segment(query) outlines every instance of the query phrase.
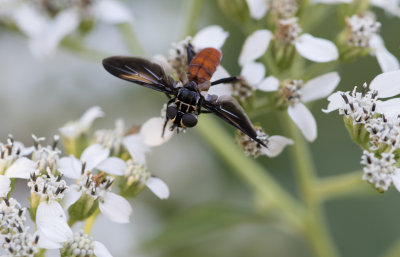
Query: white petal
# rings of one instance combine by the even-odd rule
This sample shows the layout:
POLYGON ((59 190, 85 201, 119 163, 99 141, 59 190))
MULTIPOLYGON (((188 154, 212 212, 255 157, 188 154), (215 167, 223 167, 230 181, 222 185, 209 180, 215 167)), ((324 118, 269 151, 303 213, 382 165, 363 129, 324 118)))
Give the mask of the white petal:
POLYGON ((290 145, 294 144, 293 140, 290 139, 282 136, 276 135, 268 138, 268 148, 265 148, 265 154, 270 157, 275 157, 281 153, 284 148, 288 145, 290 145))
MULTIPOLYGON (((231 84, 220 84, 213 86, 208 90, 208 94, 217 95, 217 96, 226 95, 232 95, 232 88, 231 84)), ((222 67, 224 66, 219 65, 216 70, 211 79, 211 81, 215 81, 220 79, 230 77, 230 74, 222 67)))
POLYGON ((111 192, 107 192, 104 196, 104 201, 99 203, 99 207, 101 211, 101 213, 111 220, 118 223, 127 223, 129 222, 129 218, 132 213, 132 209, 128 201, 123 197, 111 192))
POLYGON ((212 25, 204 28, 199 31, 194 37, 192 41, 192 44, 196 47, 201 49, 204 48, 209 47, 213 47, 219 49, 222 47, 226 39, 229 35, 229 33, 223 30, 220 26, 216 25, 212 25))
POLYGON ((152 147, 160 145, 164 143, 170 139, 172 137, 173 133, 167 126, 164 132, 164 136, 162 137, 163 128, 165 121, 163 118, 159 117, 155 117, 150 119, 143 124, 140 131, 140 135, 145 145, 152 147))
POLYGON ((19 29, 29 37, 36 37, 42 34, 43 31, 47 23, 47 22, 46 18, 37 11, 33 6, 26 4, 16 9, 13 15, 14 20, 19 29))
POLYGON ((146 185, 158 198, 162 199, 166 199, 169 197, 170 193, 169 189, 165 182, 160 179, 156 177, 151 177, 147 180, 146 185))
POLYGON ((250 12, 250 16, 255 19, 261 19, 266 13, 268 9, 267 0, 246 0, 250 12))
POLYGON ((98 1, 95 1, 94 11, 96 16, 101 20, 106 23, 113 24, 129 22, 132 22, 133 19, 132 14, 128 11, 129 9, 121 3, 117 1, 111 0, 102 0, 98 1))
POLYGON ((37 208, 36 217, 36 223, 39 231, 41 231, 46 237, 55 242, 59 243, 64 242, 72 238, 73 234, 67 223, 65 214, 61 206, 58 202, 52 201, 48 203, 46 202, 41 202, 37 208))
POLYGON ((324 98, 331 94, 334 89, 336 88, 340 81, 340 77, 337 72, 331 72, 317 77, 309 81, 305 84, 301 90, 302 94, 301 98, 303 102, 307 102, 319 99, 324 98))
POLYGON ((145 164, 145 153, 149 151, 149 147, 143 143, 142 137, 138 134, 133 134, 135 135, 130 135, 125 137, 123 140, 123 144, 124 146, 128 151, 132 159, 136 160, 137 161, 141 164, 145 164))
POLYGON ((30 42, 30 48, 33 54, 38 57, 42 57, 51 54, 57 47, 60 41, 67 35, 74 31, 78 26, 80 21, 79 16, 75 9, 69 9, 59 12, 54 19, 48 20, 46 25, 40 35, 33 38, 30 42))
POLYGON ((66 191, 62 200, 63 205, 66 210, 80 198, 82 193, 83 192, 79 191, 78 185, 72 185, 69 190, 66 191))
POLYGON ((97 164, 96 168, 109 174, 115 175, 119 176, 124 174, 124 172, 127 167, 126 163, 121 159, 116 157, 110 157, 105 160, 98 165, 97 164))
POLYGON ((51 217, 58 218, 65 221, 67 220, 63 209, 59 203, 55 201, 50 201, 48 202, 41 202, 38 207, 37 209, 36 216, 36 223, 40 222, 45 219, 51 217))
POLYGON ((25 157, 23 157, 18 159, 6 170, 5 175, 10 178, 20 178, 27 179, 29 178, 31 173, 35 171, 36 166, 37 166, 35 162, 25 157))
POLYGON ((243 67, 241 72, 241 76, 245 78, 245 79, 250 85, 255 87, 257 84, 261 82, 265 75, 265 68, 263 64, 254 62, 249 62, 251 63, 246 63, 243 67))
POLYGON ((268 48, 270 42, 272 38, 272 33, 268 30, 257 30, 247 37, 247 38, 242 48, 241 53, 239 59, 239 65, 242 66, 247 63, 255 60, 263 55, 268 48))
POLYGON ((392 175, 392 180, 394 185, 396 189, 400 192, 400 169, 396 169, 395 173, 396 174, 392 175))
POLYGON ((397 70, 400 68, 400 66, 399 62, 396 57, 392 54, 386 49, 381 49, 381 50, 375 52, 377 59, 377 60, 383 72, 387 72, 397 70))
POLYGON ((47 237, 43 232, 39 231, 38 232, 39 238, 38 245, 40 248, 49 249, 58 249, 62 247, 62 244, 60 243, 58 243, 47 237))
POLYGON ((394 96, 400 93, 400 70, 396 70, 398 71, 394 71, 380 74, 373 79, 369 86, 371 90, 377 90, 378 92, 378 97, 381 98, 385 98, 394 96))
POLYGON ((11 185, 11 181, 7 176, 1 175, 0 176, 0 197, 5 197, 7 195, 11 188, 10 185, 11 185))
POLYGON ((376 112, 383 114, 385 114, 385 116, 390 117, 396 118, 399 113, 400 115, 400 98, 395 98, 385 101, 377 101, 376 106, 376 112))
POLYGON ((323 112, 328 113, 338 109, 342 107, 345 103, 343 97, 340 95, 344 92, 338 91, 328 97, 329 104, 328 105, 327 109, 322 109, 323 112))
POLYGON ((81 156, 81 161, 84 161, 86 164, 86 169, 90 171, 95 167, 108 158, 110 150, 101 146, 102 145, 97 144, 93 144, 86 148, 83 152, 81 156))
POLYGON ((279 86, 280 83, 278 79, 273 76, 269 76, 266 78, 260 83, 256 86, 256 89, 267 92, 273 92, 278 90, 279 86))
POLYGON ((339 57, 338 51, 334 43, 328 40, 320 38, 316 38, 309 34, 303 34, 296 40, 295 46, 300 55, 301 55, 305 58, 315 62, 329 62, 335 60, 339 57))
POLYGON ((94 120, 96 119, 104 116, 104 112, 102 111, 101 107, 97 106, 93 106, 95 107, 92 107, 85 112, 80 119, 79 122, 83 129, 88 130, 91 126, 94 120))
POLYGON ((298 103, 294 105, 290 105, 288 108, 288 113, 291 118, 296 124, 300 129, 307 140, 311 142, 315 140, 317 136, 317 127, 316 122, 312 114, 303 103, 298 103))
POLYGON ((96 257, 112 257, 111 253, 108 250, 101 242, 95 241, 93 242, 94 248, 94 253, 96 257))
POLYGON ((82 162, 76 158, 72 155, 69 157, 63 157, 57 161, 57 167, 59 171, 63 173, 63 175, 69 178, 76 179, 77 179, 81 176, 82 168, 82 162))
POLYGON ((399 2, 398 0, 370 0, 370 4, 374 6, 382 8, 384 10, 390 14, 395 16, 400 17, 400 13, 399 2))
POLYGON ((376 35, 371 38, 371 39, 369 43, 371 48, 375 49, 375 54, 377 58, 379 64, 383 72, 387 72, 397 70, 400 68, 399 62, 394 55, 391 54, 386 48, 384 44, 383 40, 380 35, 376 35))

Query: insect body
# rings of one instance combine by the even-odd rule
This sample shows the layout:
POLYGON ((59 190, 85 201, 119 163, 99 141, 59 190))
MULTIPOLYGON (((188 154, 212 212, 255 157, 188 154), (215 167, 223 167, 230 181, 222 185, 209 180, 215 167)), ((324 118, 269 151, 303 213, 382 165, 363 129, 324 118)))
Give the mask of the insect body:
POLYGON ((106 70, 115 76, 164 93, 168 96, 169 100, 167 104, 165 127, 169 119, 173 124, 171 129, 180 128, 193 127, 197 124, 198 116, 202 113, 213 113, 240 130, 254 140, 266 147, 265 143, 257 138, 257 134, 250 121, 243 109, 235 99, 230 96, 219 96, 207 94, 205 96, 200 92, 207 92, 210 87, 214 85, 236 81, 238 77, 230 77, 211 82, 210 79, 217 68, 222 58, 222 53, 218 50, 214 48, 205 48, 196 54, 190 44, 187 49, 188 65, 188 73, 181 74, 180 79, 180 83, 171 78, 160 65, 145 59, 138 57, 113 56, 103 60, 103 65, 106 70))

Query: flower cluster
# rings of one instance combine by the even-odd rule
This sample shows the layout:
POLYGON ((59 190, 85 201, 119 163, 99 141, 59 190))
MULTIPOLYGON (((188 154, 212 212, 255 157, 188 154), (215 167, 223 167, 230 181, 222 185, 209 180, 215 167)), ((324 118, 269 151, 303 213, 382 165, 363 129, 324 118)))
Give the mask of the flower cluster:
POLYGON ((21 32, 29 38, 29 46, 31 51, 35 56, 40 57, 47 56, 53 53, 64 38, 70 35, 75 31, 80 30, 80 32, 85 33, 90 30, 96 20, 111 24, 126 23, 132 22, 133 18, 125 6, 118 1, 114 0, 95 0, 91 1, 85 0, 72 0, 68 1, 56 0, 52 1, 30 0, 6 0, 1 2, 0 21, 12 28, 16 27, 21 32))
POLYGON ((0 183, 0 232, 2 236, 1 246, 9 256, 33 256, 40 251, 57 251, 63 256, 112 256, 104 246, 81 231, 74 233, 70 226, 79 221, 84 221, 90 217, 95 218, 99 212, 112 221, 119 223, 128 223, 133 209, 127 199, 137 196, 146 186, 161 199, 169 198, 169 187, 160 179, 150 174, 145 164, 145 153, 152 147, 163 143, 169 139, 171 134, 161 137, 162 123, 160 118, 154 118, 145 123, 136 133, 129 134, 122 121, 118 120, 115 130, 100 130, 90 133, 91 125, 96 118, 104 115, 99 107, 93 107, 86 112, 80 120, 68 123, 60 129, 67 156, 63 156, 62 152, 58 147, 59 136, 55 136, 51 145, 44 145, 45 139, 33 136, 33 146, 27 147, 10 136, 5 144, 1 144, 0 162, 1 166, 0 183), (16 179, 25 179, 30 192, 29 203, 29 212, 10 196, 17 189, 12 181, 16 179), (35 225, 35 230, 31 231, 27 225, 26 218, 28 212, 35 225), (118 187, 112 187, 118 182, 120 193, 113 192, 118 187), (157 130, 159 137, 150 134, 157 130))
POLYGON ((366 82, 362 87, 361 92, 357 92, 357 87, 351 92, 337 92, 333 94, 328 98, 329 102, 328 108, 323 111, 327 112, 338 110, 340 114, 344 116, 346 126, 353 139, 363 147, 364 151, 360 161, 364 166, 364 173, 363 178, 379 191, 384 193, 393 183, 400 192, 400 168, 398 165, 398 154, 400 147, 400 136, 399 103, 398 98, 394 98, 384 101, 380 99, 396 96, 400 93, 400 71, 394 71, 378 75, 371 83, 368 90, 366 82))

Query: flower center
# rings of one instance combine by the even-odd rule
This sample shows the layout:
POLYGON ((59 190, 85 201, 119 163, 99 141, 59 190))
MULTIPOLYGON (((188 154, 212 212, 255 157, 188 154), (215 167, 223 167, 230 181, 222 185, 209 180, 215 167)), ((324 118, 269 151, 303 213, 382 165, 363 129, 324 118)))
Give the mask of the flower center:
POLYGON ((393 153, 382 153, 381 158, 376 157, 375 154, 364 150, 361 160, 361 164, 366 165, 363 169, 364 173, 363 176, 363 180, 365 180, 374 186, 378 191, 383 192, 388 189, 392 182, 392 175, 394 175, 396 168, 395 163, 396 165, 395 157, 393 153))
POLYGON ((28 185, 31 189, 31 193, 35 193, 41 197, 41 199, 52 201, 63 198, 65 190, 69 188, 66 183, 62 178, 63 174, 59 173, 56 177, 48 170, 48 172, 39 176, 35 173, 31 173, 31 176, 28 185))
POLYGON ((368 48, 371 37, 377 34, 381 25, 378 21, 377 23, 373 15, 363 14, 359 14, 355 15, 346 18, 346 26, 348 35, 347 40, 348 45, 355 47, 368 48))
MULTIPOLYGON (((237 140, 239 145, 243 150, 245 154, 249 156, 250 155, 256 158, 264 154, 264 147, 257 142, 255 141, 245 134, 241 132, 240 131, 237 135, 237 140)), ((270 137, 265 133, 261 127, 255 125, 255 129, 257 134, 257 138, 264 142, 267 146, 269 141, 268 139, 270 137)))
POLYGON ((278 20, 277 24, 277 28, 275 32, 275 37, 278 42, 286 44, 294 44, 295 42, 302 30, 298 24, 298 21, 296 17, 292 17, 294 18, 284 19, 278 20))
POLYGON ((26 209, 21 207, 21 205, 13 198, 8 199, 4 197, 0 202, 0 234, 18 233, 22 233, 24 229, 24 223, 26 219, 25 215, 26 209))
POLYGON ((344 107, 339 108, 339 114, 343 115, 344 114, 347 118, 351 118, 354 122, 359 124, 363 124, 371 118, 375 113, 376 105, 377 91, 367 91, 367 85, 368 84, 364 83, 361 93, 356 92, 357 88, 356 86, 352 92, 353 93, 341 93, 345 103, 344 107))
POLYGON ((93 174, 89 171, 86 171, 80 178, 78 182, 78 184, 80 188, 79 190, 83 190, 84 191, 95 199, 104 197, 103 196, 106 191, 110 191, 110 187, 114 181, 113 177, 107 176, 106 176, 104 172, 102 172, 98 174, 93 174))
POLYGON ((79 231, 74 233, 72 240, 69 241, 65 243, 61 251, 64 257, 65 256, 88 257, 94 257, 94 249, 93 238, 82 231, 79 231))
POLYGON ((294 104, 300 101, 302 94, 301 89, 303 85, 303 81, 301 80, 284 80, 280 85, 280 89, 279 87, 278 93, 284 101, 283 105, 287 106, 290 105, 294 104))
POLYGON ((24 231, 25 232, 6 235, 4 238, 4 242, 2 245, 3 248, 11 254, 11 256, 18 256, 33 257, 35 253, 36 253, 40 250, 39 249, 37 245, 39 238, 39 236, 34 234, 34 235, 24 231))

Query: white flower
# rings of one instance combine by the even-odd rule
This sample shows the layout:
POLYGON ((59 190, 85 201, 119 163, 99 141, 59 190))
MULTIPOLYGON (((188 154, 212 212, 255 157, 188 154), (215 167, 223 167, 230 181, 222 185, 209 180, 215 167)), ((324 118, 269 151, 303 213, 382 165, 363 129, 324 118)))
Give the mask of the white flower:
POLYGON ((167 184, 159 178, 151 175, 147 168, 145 164, 142 164, 137 161, 131 160, 127 160, 127 168, 124 175, 124 180, 120 182, 120 187, 121 191, 126 195, 130 196, 134 196, 141 192, 144 186, 150 189, 158 198, 163 199, 167 199, 170 193, 167 184))
POLYGON ((4 242, 1 244, 2 248, 10 255, 1 255, 4 257, 15 256, 34 257, 35 254, 39 252, 38 242, 39 238, 38 233, 32 234, 27 231, 23 231, 19 233, 10 234, 4 235, 4 242))
POLYGON ((60 249, 63 256, 74 254, 76 256, 85 256, 108 257, 112 257, 111 253, 107 249, 102 243, 98 241, 94 241, 92 237, 86 234, 82 231, 75 232, 73 236, 69 241, 65 243, 62 249, 60 249))
POLYGON ((352 93, 338 91, 328 97, 329 103, 327 109, 322 111, 327 113, 339 109, 340 114, 350 115, 355 122, 364 122, 376 112, 377 113, 383 114, 388 117, 396 117, 400 112, 400 98, 395 98, 383 101, 377 99, 393 97, 400 94, 400 70, 398 70, 381 74, 374 78, 369 87, 371 91, 367 91, 367 86, 365 83, 361 93, 356 92, 356 87, 352 93))
POLYGON ((208 47, 212 47, 214 48, 221 49, 226 40, 226 39, 229 35, 228 31, 223 30, 223 28, 217 25, 212 25, 204 28, 197 32, 196 34, 193 38, 192 43, 194 47, 200 49, 208 47))
POLYGON ((256 126, 255 129, 257 134, 257 138, 265 143, 266 147, 263 146, 258 143, 245 134, 241 132, 238 135, 238 140, 239 144, 244 151, 246 155, 252 155, 255 159, 261 155, 265 155, 269 157, 274 157, 278 156, 287 145, 292 145, 294 142, 290 139, 279 135, 269 136, 263 131, 261 127, 256 126))
POLYGON ((132 16, 122 4, 117 1, 111 0, 97 0, 83 4, 79 2, 66 3, 60 6, 55 6, 55 10, 45 5, 52 5, 46 2, 43 5, 39 2, 30 2, 15 6, 16 8, 12 13, 12 18, 18 27, 29 39, 29 45, 32 52, 36 57, 48 56, 54 52, 63 38, 77 30, 82 20, 86 20, 92 18, 96 18, 104 22, 112 24, 130 22, 132 21, 132 16))
POLYGON ((382 153, 380 158, 376 157, 375 154, 364 150, 361 160, 361 164, 365 165, 363 169, 364 173, 363 176, 363 180, 365 180, 369 183, 373 185, 373 187, 382 192, 386 191, 393 182, 396 188, 400 191, 400 169, 396 167, 396 161, 393 153, 382 153))
POLYGON ((110 192, 110 187, 113 183, 113 179, 101 173, 97 175, 93 175, 91 172, 97 169, 107 173, 119 176, 124 174, 124 172, 127 166, 123 160, 115 157, 109 157, 109 150, 97 144, 94 144, 85 149, 81 156, 80 161, 73 156, 61 158, 58 164, 58 169, 65 174, 65 176, 76 179, 78 184, 71 186, 71 190, 66 195, 66 206, 69 206, 74 203, 80 198, 82 194, 86 194, 91 197, 99 201, 99 207, 102 213, 113 221, 123 223, 128 223, 132 210, 128 201, 124 198, 114 193, 110 192))
POLYGON ((307 140, 311 142, 315 140, 317 136, 317 129, 316 122, 312 114, 303 103, 305 103, 327 97, 337 86, 340 80, 339 74, 335 72, 331 72, 315 78, 303 84, 302 80, 293 80, 283 81, 280 87, 276 80, 271 80, 269 85, 267 84, 265 88, 259 88, 260 90, 269 91, 278 91, 279 95, 283 98, 284 104, 288 106, 288 114, 300 129, 307 140))
POLYGON ((375 20, 375 17, 371 14, 368 13, 363 15, 354 15, 346 19, 348 35, 347 41, 348 45, 356 47, 365 48, 371 48, 372 52, 370 54, 375 55, 381 68, 383 72, 393 71, 399 69, 400 65, 397 59, 387 50, 381 37, 378 33, 381 24, 375 20))
POLYGON ((152 147, 158 146, 168 141, 172 137, 173 133, 167 126, 164 131, 164 135, 162 136, 165 120, 164 118, 158 117, 154 117, 145 122, 141 127, 139 133, 131 135, 126 136, 123 140, 123 144, 128 151, 131 157, 135 160, 141 164, 145 164, 145 155, 150 149, 152 147))
POLYGON ((299 7, 296 0, 246 0, 250 12, 250 16, 255 19, 260 19, 265 16, 267 11, 271 13, 279 18, 289 18, 293 16, 297 13, 299 7))
POLYGON ((66 242, 72 238, 72 231, 68 225, 66 216, 63 209, 59 203, 55 201, 51 201, 47 202, 43 201, 39 205, 37 209, 36 216, 36 222, 37 228, 40 233, 41 237, 44 237, 59 247, 62 246, 58 244, 66 242))
POLYGON ((70 122, 64 126, 59 129, 61 133, 61 135, 65 138, 71 139, 75 138, 80 135, 88 132, 88 131, 92 125, 93 121, 96 119, 104 116, 104 113, 99 106, 94 106, 87 110, 82 116, 79 121, 70 122))
POLYGON ((24 224, 26 220, 25 214, 26 212, 26 208, 22 208, 20 204, 13 198, 2 198, 0 201, 0 234, 18 233, 24 230, 24 224))
POLYGON ((271 32, 267 30, 258 30, 251 34, 246 40, 242 48, 241 54, 239 58, 239 63, 242 67, 247 63, 251 62, 262 56, 268 48, 270 41, 275 40, 288 44, 293 44, 300 55, 309 60, 316 62, 329 62, 335 60, 339 57, 337 48, 331 41, 324 39, 314 37, 311 35, 306 33, 300 35, 301 30, 297 23, 297 18, 290 18, 292 19, 279 20, 277 33, 273 36, 271 32))
POLYGON ((11 136, 9 136, 7 144, 0 144, 0 173, 10 178, 22 178, 26 179, 29 178, 31 172, 35 170, 36 166, 37 166, 35 162, 23 156, 25 154, 29 154, 32 152, 26 148, 20 143, 13 140, 11 136))
POLYGON ((70 178, 77 179, 82 175, 81 163, 84 163, 85 169, 90 171, 99 170, 103 171, 109 174, 118 175, 116 176, 122 175, 126 167, 126 163, 122 159, 115 157, 109 157, 110 151, 109 149, 105 148, 98 144, 93 144, 86 148, 83 152, 79 161, 75 156, 65 157, 61 158, 58 162, 58 170, 62 172, 65 176, 70 178))

